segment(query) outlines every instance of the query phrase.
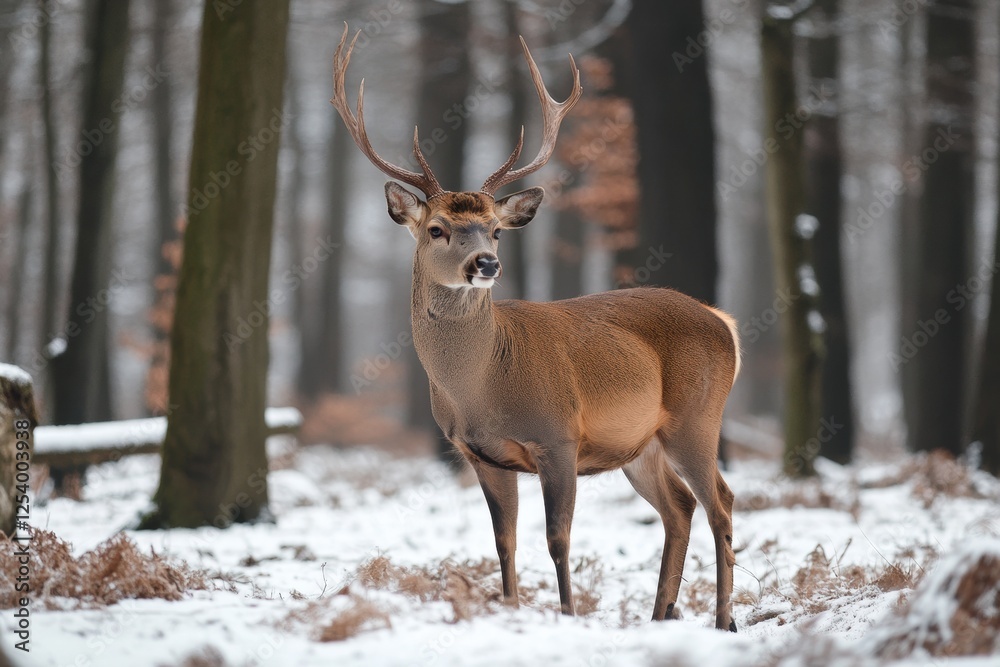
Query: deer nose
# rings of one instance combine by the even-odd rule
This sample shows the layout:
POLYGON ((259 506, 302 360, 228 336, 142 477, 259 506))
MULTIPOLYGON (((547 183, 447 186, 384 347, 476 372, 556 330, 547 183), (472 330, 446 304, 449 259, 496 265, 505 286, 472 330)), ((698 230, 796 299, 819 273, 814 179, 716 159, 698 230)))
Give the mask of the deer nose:
POLYGON ((499 270, 500 265, 499 260, 495 257, 487 255, 480 255, 475 261, 475 266, 483 277, 495 277, 499 270))

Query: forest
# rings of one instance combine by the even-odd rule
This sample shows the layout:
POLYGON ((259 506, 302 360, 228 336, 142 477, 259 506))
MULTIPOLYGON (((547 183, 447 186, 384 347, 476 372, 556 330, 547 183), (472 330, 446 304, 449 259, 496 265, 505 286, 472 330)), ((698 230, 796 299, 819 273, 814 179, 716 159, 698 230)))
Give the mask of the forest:
POLYGON ((552 664, 595 665, 992 664, 1000 646, 1000 289, 1000 3, 976 0, 0 0, 0 665, 451 665, 552 664))

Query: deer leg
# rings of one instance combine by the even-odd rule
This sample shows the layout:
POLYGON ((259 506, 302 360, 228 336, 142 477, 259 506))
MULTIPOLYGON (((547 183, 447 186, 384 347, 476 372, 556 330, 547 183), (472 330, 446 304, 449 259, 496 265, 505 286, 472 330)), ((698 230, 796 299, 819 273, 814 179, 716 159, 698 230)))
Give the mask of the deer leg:
POLYGON ((575 445, 564 445, 536 463, 541 482, 546 519, 546 528, 548 549, 556 570, 562 613, 568 615, 575 615, 570 578, 569 561, 570 534, 575 502, 577 477, 575 445))
POLYGON ((717 434, 710 437, 680 441, 675 437, 667 448, 671 460, 676 461, 695 496, 705 508, 715 540, 717 575, 717 609, 716 628, 736 632, 736 626, 732 618, 732 592, 735 557, 732 547, 732 509, 734 496, 719 471, 716 461, 717 434))
POLYGON ((519 607, 519 601, 515 563, 516 533, 518 503, 517 472, 495 468, 477 461, 473 464, 491 514, 496 542, 496 546, 501 568, 504 604, 514 607, 519 607))
POLYGON ((658 511, 664 526, 664 543, 661 565, 652 616, 653 621, 680 618, 679 610, 676 606, 690 534, 691 522, 696 503, 694 496, 670 465, 660 443, 653 440, 640 456, 623 468, 625 475, 637 492, 658 511))

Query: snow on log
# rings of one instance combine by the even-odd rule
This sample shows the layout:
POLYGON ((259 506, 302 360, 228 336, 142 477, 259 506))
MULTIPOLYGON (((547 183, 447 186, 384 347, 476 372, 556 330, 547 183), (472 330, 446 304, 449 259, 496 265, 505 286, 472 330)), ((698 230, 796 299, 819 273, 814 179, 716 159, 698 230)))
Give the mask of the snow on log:
MULTIPOLYGON (((37 428, 35 434, 35 450, 33 461, 57 468, 65 468, 117 460, 126 455, 158 452, 165 438, 167 423, 166 417, 149 418, 64 426, 42 426, 37 428)), ((266 408, 265 420, 269 436, 296 433, 302 424, 302 415, 296 408, 266 408)))
POLYGON ((993 538, 978 538, 969 541, 953 553, 943 558, 926 577, 900 615, 894 617, 866 638, 872 653, 884 659, 899 660, 913 655, 951 656, 990 655, 1000 650, 1000 540, 993 538))
MULTIPOLYGON (((14 533, 17 504, 16 500, 18 452, 23 452, 21 460, 30 460, 32 447, 32 433, 37 422, 37 415, 34 403, 32 377, 20 368, 6 364, 0 364, 0 532, 10 536, 14 533)), ((22 483, 27 484, 26 478, 22 483)))

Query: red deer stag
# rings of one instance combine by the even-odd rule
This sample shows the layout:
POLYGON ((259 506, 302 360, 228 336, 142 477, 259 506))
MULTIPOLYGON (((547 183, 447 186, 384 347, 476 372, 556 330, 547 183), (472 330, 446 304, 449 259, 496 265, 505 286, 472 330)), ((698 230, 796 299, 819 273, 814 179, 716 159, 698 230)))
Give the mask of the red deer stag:
POLYGON ((433 415, 438 425, 476 471, 492 517, 506 603, 518 606, 515 553, 519 471, 538 474, 543 492, 548 549, 555 565, 562 613, 574 614, 569 565, 570 532, 578 477, 621 468, 637 492, 659 512, 666 533, 652 619, 678 618, 677 600, 696 499, 704 505, 715 539, 717 567, 717 628, 735 631, 731 603, 734 560, 731 520, 733 495, 717 468, 717 450, 724 406, 740 367, 739 339, 733 317, 665 287, 626 289, 548 303, 492 299, 490 289, 502 272, 497 250, 501 231, 521 228, 532 220, 544 196, 540 186, 495 199, 497 190, 540 169, 552 155, 560 123, 582 95, 578 69, 570 55, 574 84, 569 98, 561 104, 552 99, 522 38, 522 47, 542 107, 544 127, 541 152, 528 164, 515 170, 524 136, 505 163, 475 192, 443 191, 421 151, 416 130, 413 149, 421 174, 388 163, 375 152, 365 130, 362 80, 355 116, 345 94, 345 75, 357 36, 347 45, 347 25, 334 57, 334 104, 359 149, 386 175, 421 190, 424 201, 391 180, 385 186, 389 216, 415 236, 411 312, 414 344, 430 381, 433 415))

